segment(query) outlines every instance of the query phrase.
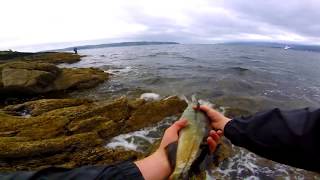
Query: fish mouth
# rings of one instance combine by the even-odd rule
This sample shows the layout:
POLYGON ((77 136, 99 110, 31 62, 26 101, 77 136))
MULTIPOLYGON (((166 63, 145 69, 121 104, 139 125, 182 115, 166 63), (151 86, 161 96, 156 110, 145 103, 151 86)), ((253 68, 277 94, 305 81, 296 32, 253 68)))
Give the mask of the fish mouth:
POLYGON ((198 94, 194 94, 191 96, 191 100, 190 100, 184 95, 180 95, 179 97, 180 99, 185 101, 188 105, 192 105, 194 107, 198 107, 195 109, 200 109, 198 108, 202 105, 205 105, 211 107, 211 108, 215 107, 215 105, 207 100, 199 99, 197 95, 198 94))

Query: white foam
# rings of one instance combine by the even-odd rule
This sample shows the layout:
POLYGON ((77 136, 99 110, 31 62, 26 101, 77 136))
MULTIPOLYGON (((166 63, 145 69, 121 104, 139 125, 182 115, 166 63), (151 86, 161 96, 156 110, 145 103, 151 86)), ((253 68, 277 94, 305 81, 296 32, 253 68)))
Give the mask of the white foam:
POLYGON ((143 99, 147 101, 155 101, 160 100, 160 95, 155 93, 143 93, 142 95, 141 93, 140 99, 143 99))
POLYGON ((163 120, 156 125, 152 127, 143 128, 143 129, 125 134, 122 134, 115 137, 110 140, 105 147, 114 149, 119 147, 123 148, 127 150, 132 150, 140 152, 143 152, 142 145, 134 141, 135 139, 139 138, 139 139, 149 143, 150 145, 154 143, 157 140, 161 138, 161 136, 157 137, 156 138, 153 134, 152 138, 150 134, 152 132, 160 131, 159 130, 161 126, 168 127, 176 117, 172 116, 173 117, 168 117, 163 120))

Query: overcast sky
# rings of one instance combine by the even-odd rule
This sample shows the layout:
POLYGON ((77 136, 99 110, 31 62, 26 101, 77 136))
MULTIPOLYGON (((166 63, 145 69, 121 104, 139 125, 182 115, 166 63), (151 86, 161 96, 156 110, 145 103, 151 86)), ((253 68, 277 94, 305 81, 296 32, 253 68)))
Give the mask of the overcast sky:
POLYGON ((184 43, 216 43, 228 41, 270 41, 320 44, 320 0, 200 0, 1 0, 0 21, 0 49, 29 50, 40 50, 81 44, 104 43, 124 41, 138 41, 142 40, 159 41, 174 41, 184 43))

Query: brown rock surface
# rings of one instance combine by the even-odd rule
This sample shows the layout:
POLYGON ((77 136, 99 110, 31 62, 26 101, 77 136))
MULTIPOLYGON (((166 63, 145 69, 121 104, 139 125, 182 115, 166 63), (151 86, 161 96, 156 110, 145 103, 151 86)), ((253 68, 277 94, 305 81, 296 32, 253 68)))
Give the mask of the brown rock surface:
POLYGON ((176 97, 172 97, 158 101, 148 102, 139 99, 135 100, 130 100, 124 97, 111 102, 107 101, 93 102, 87 100, 65 99, 53 99, 32 101, 17 105, 5 107, 0 113, 0 171, 7 171, 38 169, 50 165, 69 167, 77 167, 82 165, 91 164, 112 163, 134 157, 141 157, 141 153, 116 149, 117 150, 103 148, 108 139, 123 133, 136 130, 143 127, 152 125, 168 116, 176 115, 182 112, 186 106, 185 102, 176 97), (29 112, 31 116, 16 116, 21 112, 29 112))
POLYGON ((93 87, 107 79, 108 75, 101 70, 93 68, 85 68, 73 69, 63 68, 61 69, 52 64, 45 63, 25 62, 11 62, 0 65, 0 94, 37 94, 50 92, 55 91, 67 90, 74 89, 80 89, 93 87))
POLYGON ((70 53, 64 52, 44 52, 34 53, 14 52, 9 52, 9 51, 5 53, 3 51, 2 55, 0 51, 0 58, 1 62, 16 61, 22 61, 31 62, 29 61, 36 62, 41 62, 57 64, 62 63, 74 63, 80 61, 81 56, 77 54, 70 53))

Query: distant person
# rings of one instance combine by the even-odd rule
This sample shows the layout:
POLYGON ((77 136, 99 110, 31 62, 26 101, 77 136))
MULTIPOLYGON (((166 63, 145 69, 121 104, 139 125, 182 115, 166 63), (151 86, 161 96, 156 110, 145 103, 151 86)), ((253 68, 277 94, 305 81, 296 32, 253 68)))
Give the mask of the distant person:
POLYGON ((75 46, 74 51, 75 52, 73 53, 78 54, 77 48, 75 46))

